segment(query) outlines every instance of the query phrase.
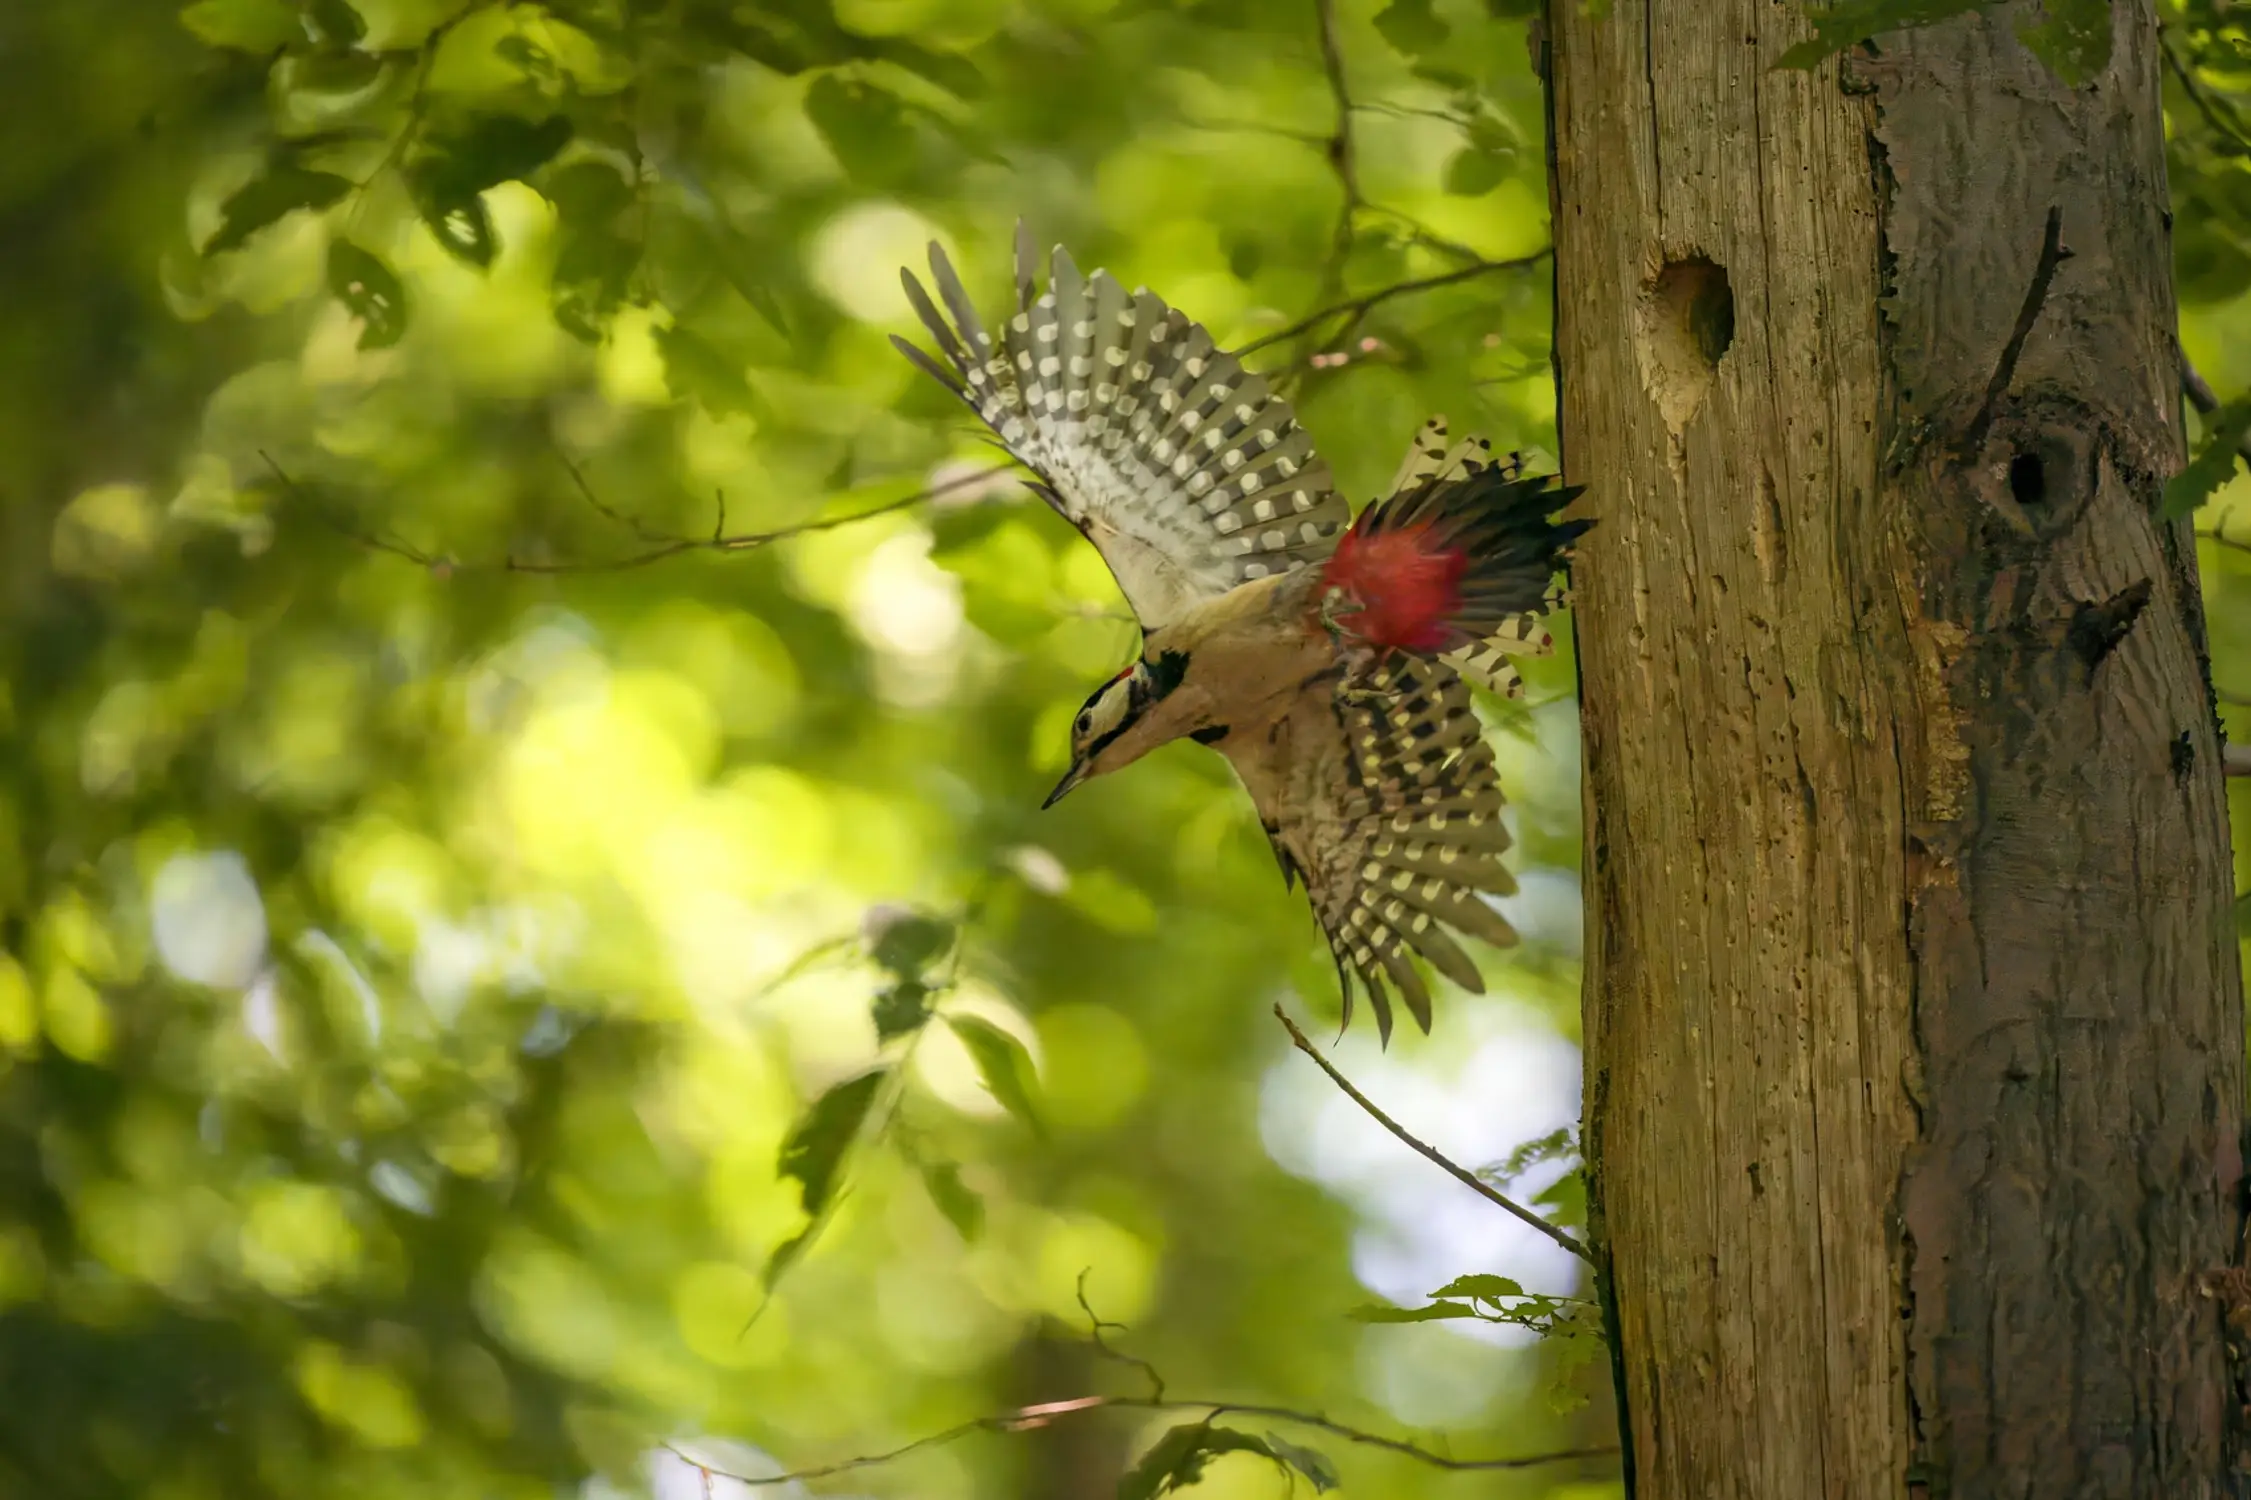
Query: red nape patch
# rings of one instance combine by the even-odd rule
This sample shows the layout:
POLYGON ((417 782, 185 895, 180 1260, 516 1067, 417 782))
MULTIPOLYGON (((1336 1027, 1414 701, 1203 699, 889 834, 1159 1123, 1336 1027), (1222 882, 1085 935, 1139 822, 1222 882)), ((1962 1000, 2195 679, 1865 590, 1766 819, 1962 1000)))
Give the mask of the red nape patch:
POLYGON ((1438 651, 1456 643, 1448 621, 1460 605, 1460 581, 1470 559, 1464 549, 1435 547, 1427 522, 1366 534, 1358 526, 1345 533, 1324 567, 1322 593, 1340 588, 1359 609, 1340 618, 1338 623, 1350 633, 1380 647, 1426 652, 1438 651))

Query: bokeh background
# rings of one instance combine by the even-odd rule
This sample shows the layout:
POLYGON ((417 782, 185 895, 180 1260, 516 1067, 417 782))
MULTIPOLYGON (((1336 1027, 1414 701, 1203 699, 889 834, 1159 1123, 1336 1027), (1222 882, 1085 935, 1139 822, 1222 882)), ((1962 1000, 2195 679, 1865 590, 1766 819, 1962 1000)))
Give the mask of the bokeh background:
MULTIPOLYGON (((993 463, 964 414, 887 345, 912 324, 896 275, 940 239, 988 311, 1006 296, 1012 224, 1161 293, 1285 380, 1354 501, 1372 498, 1428 413, 1553 463, 1542 107, 1522 3, 1418 0, 782 0, 80 0, 0 8, 0 1078, 0 1492, 44 1496, 1101 1496, 1179 1413, 1123 1409, 968 1437, 803 1486, 736 1482, 878 1453, 982 1415, 1094 1394, 1147 1395, 1145 1360, 1173 1398, 1281 1406, 1467 1458, 1607 1445, 1606 1369, 1579 1342, 1481 1322, 1359 1322, 1470 1272, 1581 1292, 1571 1258, 1403 1150, 1289 1048, 1274 1003, 1335 1036, 1331 967, 1220 758, 1182 744, 1041 814, 1075 706, 1134 649, 1134 631, 1095 555, 993 463)), ((1436 1033, 1378 1049, 1364 1019, 1331 1056, 1407 1125, 1472 1168, 1567 1130, 1577 1115, 1578 771, 1568 630, 1522 706, 1487 703, 1520 851, 1519 949, 1480 954, 1489 994, 1441 993, 1436 1033)), ((2221 14, 2180 15, 2186 345, 2223 396, 2245 389, 2242 134, 2228 135, 2240 47, 2221 14)), ((1614 1457, 1464 1474, 1264 1417, 1228 1422, 1316 1447, 1352 1494, 1600 1500, 1618 1494, 1614 1457)), ((2251 693, 2242 557, 2206 547, 2220 682, 2251 693)), ((1311 1480, 1244 1453, 1214 1459, 1197 1494, 1270 1497, 1311 1480)), ((1569 1149, 1542 1151, 1518 1189, 1575 1222, 1569 1149)))

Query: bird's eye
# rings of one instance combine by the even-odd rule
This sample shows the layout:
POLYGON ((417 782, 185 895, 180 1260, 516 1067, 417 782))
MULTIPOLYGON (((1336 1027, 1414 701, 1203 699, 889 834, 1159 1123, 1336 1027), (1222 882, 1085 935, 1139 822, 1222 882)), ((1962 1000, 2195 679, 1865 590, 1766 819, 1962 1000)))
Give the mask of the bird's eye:
POLYGON ((1084 735, 1091 729, 1091 715, 1089 711, 1082 710, 1075 720, 1074 729, 1077 734, 1084 735))

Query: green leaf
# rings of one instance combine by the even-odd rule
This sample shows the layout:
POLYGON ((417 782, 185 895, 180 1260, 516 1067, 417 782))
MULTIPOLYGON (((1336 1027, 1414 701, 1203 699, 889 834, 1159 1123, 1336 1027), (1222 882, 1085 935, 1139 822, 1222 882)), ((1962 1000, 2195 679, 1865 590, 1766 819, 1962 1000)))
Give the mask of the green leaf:
POLYGON ((893 185, 909 179, 917 168, 918 140, 900 101, 887 91, 865 82, 827 73, 814 81, 806 92, 805 112, 850 178, 873 185, 893 185))
POLYGON ((944 1018, 972 1055, 984 1084, 998 1102, 1037 1133, 1045 1130, 1034 1102, 1034 1071, 1028 1053, 1015 1037, 983 1018, 967 1014, 949 1014, 944 1018))
POLYGON ((872 1017, 876 1027, 879 1043, 919 1030, 931 1017, 928 988, 914 979, 901 978, 878 993, 872 1007, 872 1017))
POLYGON ((1374 1324, 1411 1323, 1430 1321, 1479 1318, 1477 1311, 1464 1303, 1438 1302, 1423 1307, 1409 1308, 1372 1304, 1352 1308, 1344 1315, 1351 1321, 1374 1324))
POLYGON ((736 411, 755 412, 758 403, 741 366, 702 337, 680 326, 657 329, 655 337, 665 365, 667 384, 676 397, 696 400, 715 415, 736 411))
POLYGON ((1450 194, 1468 197, 1482 196, 1501 185, 1507 178, 1511 164, 1508 157, 1472 146, 1458 149, 1449 159, 1444 170, 1443 187, 1450 194))
POLYGON ((1287 1440, 1270 1431, 1264 1434, 1264 1441, 1272 1457, 1294 1469, 1308 1480, 1315 1493, 1325 1493, 1339 1488, 1342 1483, 1333 1463, 1319 1451, 1287 1440))
POLYGON ((1584 1172, 1576 1169, 1566 1173, 1532 1199, 1533 1205, 1550 1208, 1550 1221, 1565 1227, 1579 1227, 1585 1225, 1587 1204, 1586 1183, 1584 1172))
POLYGON ((251 235, 299 209, 321 210, 338 201, 354 188, 352 181, 337 174, 278 164, 234 193, 222 207, 222 226, 204 248, 205 255, 221 254, 241 247, 251 235))
POLYGON ((974 1242, 981 1232, 983 1221, 983 1205, 981 1199, 963 1183, 958 1167, 949 1162, 925 1162, 921 1168, 924 1184, 933 1202, 966 1242, 974 1242))
POLYGON ((362 349, 387 348, 397 343, 407 328, 408 310, 404 290, 395 273, 377 255, 342 239, 331 242, 325 274, 330 291, 364 326, 357 346, 362 349))
POLYGON ((819 1226, 815 1224, 807 1227, 776 1248, 769 1257, 761 1273, 762 1284, 770 1292, 790 1265, 808 1248, 819 1226))
POLYGON ((316 40, 321 45, 334 48, 353 48, 365 37, 365 22, 349 0, 304 0, 303 13, 316 40))
POLYGON ((930 913, 912 909, 886 908, 879 914, 871 913, 867 926, 870 956, 887 971, 903 979, 919 977, 928 965, 951 949, 955 937, 952 922, 930 913))
POLYGON ((1776 63, 1779 68, 1810 69, 1832 55, 1886 32, 1930 25, 1994 4, 1999 0, 1846 0, 1840 4, 1809 12, 1809 17, 1816 36, 1789 48, 1776 63))
POLYGON ((423 201, 420 205, 425 223, 446 250, 460 259, 481 269, 489 267, 498 251, 497 237, 488 212, 480 198, 472 196, 455 202, 423 201))
POLYGON ((1436 14, 1431 0, 1394 0, 1373 19, 1376 29, 1395 50, 1412 58, 1441 51, 1450 39, 1450 28, 1436 14))
POLYGON ((412 175, 433 200, 451 203, 474 197, 504 181, 524 179, 553 158, 570 140, 574 131, 569 118, 557 114, 535 122, 509 114, 480 113, 436 139, 415 166, 412 175))
POLYGON ((1469 1274, 1457 1278, 1429 1294, 1433 1298, 1482 1299, 1487 1300, 1523 1297, 1525 1293, 1520 1283, 1510 1278, 1489 1274, 1469 1274))
POLYGON ((273 52, 303 37, 298 9, 286 0, 199 0, 183 9, 179 18, 187 30, 209 45, 260 54, 273 52))
POLYGON ((1210 1460, 1228 1452, 1251 1452, 1280 1464, 1284 1462, 1260 1436, 1235 1429, 1216 1426, 1208 1421, 1172 1427, 1151 1447, 1120 1482, 1117 1500, 1148 1500, 1184 1489, 1200 1480, 1210 1460))
POLYGON ((2019 22, 2017 37, 2062 80, 2073 87, 2082 86, 2108 68, 2112 51, 2113 29, 2110 0, 2042 0, 2046 18, 2038 23, 2019 22))
POLYGON ((2240 446, 2251 429, 2251 398, 2240 398, 2203 417, 2204 441, 2188 464, 2167 483, 2160 514, 2171 521, 2192 514, 2235 475, 2240 446))
POLYGON ((873 43, 869 49, 872 55, 917 75, 963 100, 979 99, 990 91, 986 81, 969 60, 957 54, 933 51, 917 44, 897 39, 883 39, 873 43))
POLYGON ((880 1067, 831 1087, 804 1113, 782 1146, 778 1172, 799 1182, 804 1212, 817 1218, 831 1198, 838 1173, 889 1070, 880 1067))
POLYGON ((550 301, 558 325, 584 342, 599 343, 605 334, 610 320, 624 300, 643 255, 642 244, 604 227, 576 229, 563 228, 550 281, 550 301))

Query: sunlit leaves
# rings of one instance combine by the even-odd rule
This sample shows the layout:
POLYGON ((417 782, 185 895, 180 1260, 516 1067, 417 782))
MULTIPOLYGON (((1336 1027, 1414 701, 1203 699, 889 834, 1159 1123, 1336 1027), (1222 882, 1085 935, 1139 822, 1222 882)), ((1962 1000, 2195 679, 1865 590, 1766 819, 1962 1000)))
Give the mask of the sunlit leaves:
POLYGON ((1355 1321, 1373 1324, 1396 1324, 1456 1320, 1475 1320, 1524 1328, 1551 1342, 1555 1355, 1550 1400, 1560 1411, 1584 1403, 1584 1395, 1575 1388, 1572 1377, 1598 1354, 1604 1338, 1599 1307, 1591 1299, 1528 1292, 1512 1277, 1481 1273, 1461 1276, 1432 1292, 1430 1303, 1417 1307, 1370 1305, 1354 1308, 1346 1315, 1355 1321))
POLYGON ((871 1008, 871 1016, 876 1028, 879 1044, 918 1031, 931 1018, 931 991, 927 986, 912 978, 898 978, 877 993, 871 1008))
POLYGON ((799 1183, 802 1204, 806 1214, 818 1216, 830 1201, 840 1169, 889 1070, 877 1068, 832 1087, 815 1102, 788 1135, 779 1156, 779 1173, 799 1183))
POLYGON ((270 53, 303 36, 298 7, 289 0, 197 0, 180 11, 180 22, 193 34, 210 45, 260 54, 270 53))
POLYGON ((307 29, 318 44, 334 48, 354 47, 363 39, 366 29, 364 20, 349 0, 302 0, 302 12, 307 29))
POLYGON ((205 254, 216 255, 240 248, 252 235, 299 209, 323 209, 339 201, 355 187, 350 178, 283 162, 274 165, 231 195, 222 207, 222 226, 204 246, 205 254))
POLYGON ((1390 4, 1373 18, 1376 29, 1397 50, 1409 56, 1420 57, 1436 53, 1445 47, 1450 36, 1450 28, 1437 16, 1430 0, 1391 0, 1390 4))
POLYGON ((363 349, 385 348, 397 343, 407 328, 408 312, 405 292, 396 274, 378 256, 341 238, 331 243, 326 266, 327 283, 333 295, 364 325, 357 346, 363 349))
POLYGON ((1120 1483, 1117 1500, 1148 1500, 1185 1490, 1201 1481, 1211 1460, 1232 1453, 1251 1453, 1306 1479, 1317 1494, 1336 1489, 1340 1482, 1334 1466, 1323 1454, 1270 1434, 1259 1434, 1217 1425, 1209 1419, 1172 1427, 1153 1444, 1120 1483))
POLYGON ((871 913, 865 927, 870 956, 885 970, 902 979, 919 977, 928 965, 944 955, 954 943, 954 924, 937 914, 909 908, 890 908, 871 913))
POLYGON ((919 142, 904 106, 897 96, 878 86, 856 78, 827 73, 813 81, 805 97, 805 111, 849 176, 874 185, 898 183, 910 177, 916 168, 919 142))
POLYGON ((567 164, 546 175, 541 191, 557 207, 556 251, 551 280, 552 305, 558 324, 580 340, 598 343, 614 313, 625 300, 644 250, 637 234, 627 231, 622 222, 636 201, 636 190, 609 163, 589 158, 567 164))
POLYGON ((655 337, 663 360, 667 384, 676 397, 695 400, 713 414, 756 411, 758 403, 741 365, 700 334, 687 327, 675 325, 657 330, 655 337))
POLYGON ((2244 439, 2251 434, 2251 398, 2239 398, 2203 418, 2204 440, 2186 466, 2166 483, 2161 513, 2169 520, 2192 514, 2234 476, 2244 439))
POLYGON ((1023 1044, 1008 1032, 978 1016, 956 1013, 945 1016, 946 1022, 968 1050, 988 1091, 1004 1108, 1037 1132, 1044 1129, 1034 1099, 1034 1068, 1023 1044))
POLYGON ((833 1197, 845 1163, 890 1070, 877 1068, 829 1088, 802 1116, 783 1143, 778 1164, 780 1174, 799 1183, 801 1205, 813 1222, 775 1251, 766 1264, 763 1280, 770 1289, 809 1243, 833 1197))
POLYGON ((489 266, 497 249, 492 224, 480 194, 502 182, 526 178, 549 161, 569 142, 574 130, 569 119, 558 114, 535 121, 508 114, 476 113, 454 128, 434 134, 406 171, 416 204, 433 233, 452 254, 479 267, 489 266))
POLYGON ((963 1181, 958 1167, 951 1162, 930 1162, 922 1164, 921 1173, 925 1187, 933 1203, 965 1241, 975 1241, 982 1231, 984 1216, 983 1202, 963 1181))

